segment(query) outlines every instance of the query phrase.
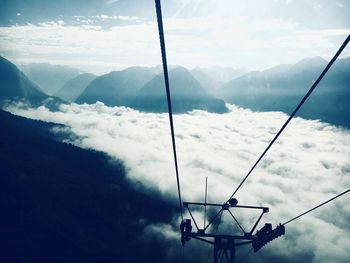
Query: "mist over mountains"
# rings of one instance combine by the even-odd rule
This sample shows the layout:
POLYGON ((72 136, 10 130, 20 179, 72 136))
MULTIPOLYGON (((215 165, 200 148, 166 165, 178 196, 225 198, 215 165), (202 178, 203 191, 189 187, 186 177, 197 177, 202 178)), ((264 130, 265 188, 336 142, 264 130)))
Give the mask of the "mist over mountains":
MULTIPOLYGON (((282 223, 286 220, 324 201, 347 188, 350 184, 350 165, 349 161, 350 147, 350 131, 318 121, 295 118, 236 196, 240 204, 263 205, 270 207, 270 211, 264 218, 263 222, 282 223)), ((278 130, 288 116, 280 112, 255 112, 230 105, 230 111, 225 114, 210 113, 203 111, 193 111, 189 113, 174 115, 179 166, 181 170, 181 191, 184 201, 203 201, 205 176, 208 176, 209 201, 222 203, 229 196, 278 130)), ((160 193, 160 198, 170 199, 176 205, 177 195, 168 118, 167 114, 152 114, 138 111, 123 107, 109 107, 100 103, 82 105, 76 104, 63 105, 57 113, 43 107, 36 109, 22 109, 18 107, 11 107, 6 109, 18 115, 66 125, 76 137, 72 139, 74 143, 84 148, 102 151, 112 157, 123 161, 127 172, 127 177, 135 186, 144 185, 151 191, 160 193)), ((285 236, 270 244, 257 254, 251 254, 251 262, 263 263, 270 262, 302 263, 308 262, 319 263, 335 262, 340 263, 347 263, 349 256, 347 247, 349 236, 348 196, 343 197, 289 225, 285 236)), ((166 224, 154 225, 147 229, 164 242, 169 257, 168 262, 174 262, 172 256, 181 255, 179 245, 178 221, 174 220, 166 224)), ((211 249, 192 240, 186 247, 186 259, 195 262, 205 262, 211 249)), ((237 258, 242 258, 249 249, 248 245, 245 249, 237 249, 237 258)), ((226 220, 233 220, 222 217, 222 228, 226 220)), ((194 216, 203 215, 202 211, 197 211, 194 216)))
MULTIPOLYGON (((219 96, 229 102, 257 111, 282 111, 290 114, 315 81, 327 64, 327 61, 319 57, 305 59, 293 65, 282 65, 260 72, 251 72, 243 76, 233 80, 223 85, 219 96)), ((324 121, 339 125, 350 126, 350 106, 348 101, 350 97, 350 58, 338 59, 333 66, 325 76, 303 107, 299 113, 299 116, 312 119, 320 119, 324 121)))
MULTIPOLYGON (((158 68, 152 68, 132 67, 121 71, 115 71, 99 77, 92 81, 75 101, 77 103, 94 103, 99 101, 109 106, 126 106, 143 111, 156 112, 165 112, 168 110, 167 105, 163 74, 158 72, 158 68)), ((226 108, 223 101, 216 99, 206 91, 196 79, 191 74, 188 70, 182 67, 176 67, 170 71, 170 80, 172 87, 172 97, 174 112, 181 113, 195 109, 201 109, 216 112, 225 112, 226 108)))
POLYGON ((202 68, 200 67, 196 67, 191 70, 191 74, 199 81, 203 88, 204 88, 210 93, 214 95, 218 92, 218 90, 223 84, 228 82, 245 74, 249 71, 243 68, 237 69, 226 67, 206 67, 202 68))
MULTIPOLYGON (((192 233, 203 237, 201 227, 212 220, 213 225, 204 230, 207 234, 231 235, 240 234, 257 241, 276 232, 260 231, 265 224, 277 225, 286 222, 286 234, 267 244, 257 253, 253 253, 252 244, 235 238, 235 262, 256 263, 350 263, 350 81, 350 0, 249 0, 243 1, 221 0, 1 0, 0 9, 0 263, 142 263, 170 263, 211 262, 215 253, 212 245, 192 239, 183 246, 181 239, 181 219, 191 219, 192 233), (340 45, 342 51, 337 60, 282 133, 278 132, 323 70, 340 45), (171 100, 166 95, 159 41, 162 27, 166 44, 171 100), (192 213, 178 203, 184 201, 218 203, 214 208, 191 206, 192 213), (295 217, 342 192, 347 194, 300 217, 295 217), (233 194, 240 206, 227 208, 224 204, 238 186, 239 190, 233 194), (269 207, 266 214, 242 209, 245 205, 269 207), (174 114, 169 121, 169 101, 174 114), (219 216, 214 216, 221 208, 226 212, 219 216), (260 215, 261 221, 252 227, 260 215)), ((219 253, 222 261, 229 261, 227 253, 219 253)))
POLYGON ((49 97, 41 89, 39 86, 34 83, 13 64, 4 58, 0 56, 0 105, 2 106, 6 101, 10 101, 23 100, 32 104, 37 105, 43 102, 43 101, 49 97))
POLYGON ((52 95, 58 91, 66 82, 77 76, 81 73, 81 70, 67 66, 58 65, 54 65, 47 63, 36 63, 34 64, 22 65, 20 68, 32 81, 39 85, 42 90, 48 95, 52 95))
MULTIPOLYGON (((196 109, 205 110, 211 112, 223 113, 227 111, 225 103, 233 103, 239 106, 257 111, 280 111, 290 114, 322 71, 328 62, 319 56, 305 59, 294 64, 279 65, 263 71, 248 71, 244 69, 233 69, 222 67, 203 68, 197 67, 191 70, 178 66, 172 66, 169 73, 173 106, 175 113, 182 113, 196 109)), ((62 66, 36 64, 23 67, 30 77, 28 77, 9 62, 2 58, 3 70, 3 76, 7 76, 6 70, 14 71, 10 80, 3 77, 2 83, 9 83, 2 86, 4 90, 1 101, 25 98, 32 103, 42 100, 55 90, 54 95, 66 101, 78 103, 95 103, 99 101, 109 106, 124 106, 148 112, 167 112, 167 108, 163 75, 159 67, 132 67, 98 76, 89 73, 79 74, 80 70, 62 66), (37 86, 31 78, 43 84, 37 86)), ((333 124, 350 127, 350 106, 347 102, 350 95, 350 58, 338 59, 299 112, 299 116, 310 119, 319 119, 333 124)))
POLYGON ((54 95, 63 99, 67 101, 72 102, 76 100, 87 87, 87 86, 90 82, 96 78, 96 75, 89 73, 82 73, 84 74, 80 74, 76 77, 66 82, 63 87, 60 88, 54 95))
MULTIPOLYGON (((87 262, 103 261, 142 262, 156 258, 161 262, 179 262, 178 255, 174 250, 180 244, 172 206, 165 202, 175 200, 174 178, 167 173, 172 167, 170 146, 166 144, 169 134, 166 114, 153 114, 167 111, 163 77, 158 68, 133 67, 99 76, 80 74, 67 81, 56 94, 69 101, 76 97, 76 103, 69 103, 46 94, 12 63, 2 57, 1 61, 1 106, 15 114, 65 125, 57 125, 25 119, 0 111, 0 120, 3 125, 0 133, 1 159, 6 165, 0 166, 1 208, 5 215, 0 219, 6 252, 1 257, 14 261, 87 262), (59 100, 62 105, 51 111, 44 103, 48 100, 59 100), (18 101, 29 103, 33 108, 23 107, 18 101), (76 144, 82 148, 60 142, 63 140, 76 144), (101 153, 85 149, 93 149, 107 153, 108 157, 101 153), (8 107, 8 101, 14 102, 8 107), (131 253, 136 249, 140 253, 131 253)), ((281 112, 257 112, 224 103, 234 101, 238 105, 258 111, 288 111, 304 94, 328 62, 318 57, 303 60, 293 65, 281 65, 265 71, 242 73, 217 86, 202 85, 206 83, 222 83, 220 79, 199 68, 191 71, 182 67, 174 67, 169 72, 173 106, 178 115, 174 116, 177 129, 177 140, 180 154, 179 163, 183 168, 183 193, 186 198, 196 200, 202 197, 202 186, 198 182, 205 176, 210 176, 212 200, 220 200, 231 192, 232 183, 238 183, 239 179, 287 117, 281 112)), ((279 142, 271 155, 263 161, 259 171, 240 198, 254 204, 265 202, 275 209, 270 218, 274 222, 293 215, 299 209, 308 209, 310 203, 321 201, 341 189, 348 181, 349 168, 348 157, 348 131, 319 121, 296 118, 291 128, 279 142)), ((349 233, 348 218, 326 214, 317 213, 299 227, 290 227, 288 237, 273 245, 253 261, 262 262, 280 261, 291 262, 347 262, 348 254, 346 248, 347 240, 332 248, 332 240, 339 240, 349 233), (330 239, 323 239, 318 227, 324 229, 330 239), (319 246, 314 247, 314 240, 323 240, 319 246), (322 246, 330 247, 325 255, 322 246), (305 239, 303 231, 310 233, 305 239)), ((321 117, 348 127, 349 57, 338 61, 308 100, 315 108, 301 113, 314 119, 316 109, 322 108, 321 117)), ((344 200, 331 208, 339 214, 345 214, 348 209, 344 200)), ((203 247, 198 247, 198 254, 188 257, 206 259, 203 247)))

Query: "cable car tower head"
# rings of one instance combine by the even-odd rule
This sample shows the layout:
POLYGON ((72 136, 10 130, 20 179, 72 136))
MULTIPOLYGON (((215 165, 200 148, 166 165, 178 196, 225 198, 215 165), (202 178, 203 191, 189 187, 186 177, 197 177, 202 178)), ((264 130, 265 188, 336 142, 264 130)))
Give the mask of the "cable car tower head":
POLYGON ((183 206, 187 211, 190 217, 183 220, 180 225, 181 235, 181 241, 183 245, 193 239, 191 238, 214 245, 214 256, 213 261, 214 263, 221 262, 225 259, 231 263, 235 261, 235 248, 238 246, 247 245, 251 244, 255 253, 257 251, 269 242, 278 237, 284 235, 285 231, 284 226, 280 224, 273 230, 271 224, 267 224, 262 228, 254 233, 260 221, 265 213, 268 213, 269 207, 238 205, 238 200, 235 198, 230 198, 226 203, 222 204, 210 203, 184 202, 183 206), (228 214, 232 220, 231 223, 233 229, 236 225, 240 230, 240 234, 233 235, 229 234, 210 233, 207 231, 223 213, 228 214), (243 209, 248 210, 260 210, 261 212, 259 216, 250 230, 245 230, 235 216, 238 213, 243 209), (200 228, 198 223, 193 216, 192 209, 203 207, 214 207, 219 208, 219 211, 210 218, 207 224, 200 228), (193 221, 194 226, 191 225, 193 221))

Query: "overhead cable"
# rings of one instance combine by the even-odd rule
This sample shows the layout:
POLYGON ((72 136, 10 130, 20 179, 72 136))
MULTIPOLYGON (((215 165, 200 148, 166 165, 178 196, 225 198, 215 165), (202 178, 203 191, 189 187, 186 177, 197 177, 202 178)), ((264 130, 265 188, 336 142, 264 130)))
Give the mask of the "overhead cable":
POLYGON ((305 215, 322 206, 328 203, 345 194, 349 192, 350 190, 350 189, 349 189, 345 191, 324 202, 314 207, 299 215, 289 220, 282 224, 285 225, 305 215))
POLYGON ((165 84, 167 100, 169 120, 170 124, 172 143, 173 152, 175 168, 177 185, 179 203, 179 207, 182 221, 183 221, 183 212, 181 194, 180 186, 179 173, 177 158, 176 147, 174 127, 173 121, 172 110, 171 97, 169 81, 168 73, 168 69, 166 56, 166 52, 164 34, 162 16, 161 5, 160 0, 155 0, 156 11, 157 15, 157 19, 161 51, 163 68, 165 84))
POLYGON ((346 39, 342 45, 340 47, 334 56, 330 61, 317 79, 306 94, 286 121, 266 148, 252 167, 244 178, 240 183, 233 193, 229 199, 231 199, 236 193, 250 175, 255 168, 277 139, 301 107, 317 86, 327 72, 331 67, 338 57, 342 52, 349 42, 350 40, 350 35, 348 35, 346 39))

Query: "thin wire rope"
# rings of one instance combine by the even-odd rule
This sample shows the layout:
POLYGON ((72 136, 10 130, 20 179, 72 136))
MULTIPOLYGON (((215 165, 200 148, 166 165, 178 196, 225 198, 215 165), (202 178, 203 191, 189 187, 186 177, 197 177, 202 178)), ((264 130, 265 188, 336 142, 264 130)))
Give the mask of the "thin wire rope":
POLYGON ((218 219, 218 222, 215 229, 214 233, 217 234, 218 234, 218 233, 220 226, 222 218, 222 213, 223 215, 222 211, 218 219))
POLYGON ((208 180, 207 182, 208 177, 206 177, 205 186, 205 200, 204 215, 204 222, 203 226, 204 225, 203 227, 205 228, 206 222, 206 217, 207 205, 206 207, 207 201, 207 184, 208 180))
POLYGON ((236 193, 250 175, 257 165, 277 139, 292 119, 310 95, 327 72, 350 41, 350 34, 346 39, 340 47, 334 56, 311 87, 307 93, 303 98, 290 116, 284 124, 264 151, 252 167, 244 178, 230 197, 229 199, 231 199, 236 193))
POLYGON ((161 51, 163 68, 166 91, 168 110, 171 133, 174 161, 176 174, 177 188, 178 192, 179 206, 181 218, 183 222, 183 210, 182 203, 180 186, 179 173, 177 158, 176 147, 174 127, 173 121, 172 110, 171 97, 169 81, 168 74, 168 68, 167 64, 166 53, 164 33, 163 27, 162 16, 161 5, 160 0, 155 0, 156 14, 157 12, 157 19, 159 35, 161 51))
POLYGON ((209 262, 211 257, 210 258, 211 254, 212 256, 213 257, 213 255, 212 255, 213 253, 212 251, 214 250, 210 249, 207 254, 206 261, 206 263, 208 263, 209 262))
POLYGON ((350 189, 349 189, 345 191, 324 202, 314 207, 299 215, 289 220, 282 224, 285 225, 305 215, 322 206, 328 203, 345 194, 349 192, 350 190, 350 189))
POLYGON ((185 263, 186 262, 185 253, 185 246, 182 246, 182 262, 185 263))
POLYGON ((251 253, 253 250, 253 248, 252 248, 240 259, 239 263, 243 263, 244 262, 248 259, 251 254, 251 253))

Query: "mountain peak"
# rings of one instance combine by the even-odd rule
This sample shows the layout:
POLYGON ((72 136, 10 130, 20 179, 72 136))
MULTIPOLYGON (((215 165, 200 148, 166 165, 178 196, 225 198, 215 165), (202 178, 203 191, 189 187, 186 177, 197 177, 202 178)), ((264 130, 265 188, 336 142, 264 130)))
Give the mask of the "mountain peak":
POLYGON ((19 100, 23 99, 30 103, 34 104, 44 100, 49 97, 41 91, 39 87, 32 82, 12 63, 6 59, 0 56, 0 104, 7 100, 19 100))
POLYGON ((83 73, 70 80, 69 79, 59 91, 55 93, 55 96, 59 97, 67 101, 74 101, 84 90, 91 81, 97 77, 93 74, 89 73, 83 73))
POLYGON ((14 71, 19 69, 15 66, 15 65, 5 58, 1 56, 0 57, 0 64, 1 70, 5 70, 9 71, 12 70, 14 71))
POLYGON ((190 71, 184 67, 182 66, 176 66, 175 68, 170 70, 172 73, 184 74, 188 74, 191 75, 190 71))
POLYGON ((95 78, 92 82, 88 84, 86 88, 80 95, 76 100, 77 103, 95 103, 96 101, 100 101, 110 106, 114 106, 125 105, 125 102, 129 96, 133 95, 136 92, 145 84, 155 76, 155 74, 152 69, 144 67, 131 67, 120 71, 113 71, 104 75, 95 78))
MULTIPOLYGON (((193 110, 194 109, 200 109, 215 112, 226 112, 227 110, 224 101, 215 98, 210 95, 193 76, 189 70, 181 66, 177 66, 177 67, 169 71, 169 79, 172 98, 173 112, 180 113, 193 110)), ((164 85, 164 76, 162 72, 156 76, 151 80, 142 88, 138 92, 131 103, 130 106, 134 108, 146 111, 165 112, 168 110, 166 100, 166 95, 164 85)))
POLYGON ((317 57, 311 57, 303 59, 296 63, 293 67, 299 67, 297 68, 304 67, 310 67, 325 66, 328 62, 323 58, 319 56, 315 56, 317 57))
POLYGON ((59 65, 47 63, 35 63, 31 64, 22 65, 20 68, 34 83, 38 84, 45 93, 52 95, 58 91, 66 82, 84 72, 83 71, 66 65, 59 65))

